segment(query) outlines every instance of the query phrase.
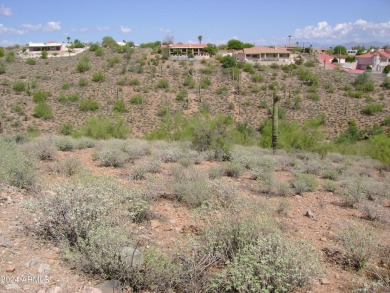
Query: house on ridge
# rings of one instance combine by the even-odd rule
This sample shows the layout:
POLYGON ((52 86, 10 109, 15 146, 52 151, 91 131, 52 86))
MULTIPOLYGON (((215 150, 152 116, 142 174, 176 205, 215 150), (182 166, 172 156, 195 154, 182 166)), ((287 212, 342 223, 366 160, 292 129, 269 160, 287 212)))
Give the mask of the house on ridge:
POLYGON ((193 56, 194 59, 207 59, 210 57, 208 53, 203 50, 207 47, 207 44, 163 44, 162 46, 161 44, 161 49, 169 49, 169 53, 170 59, 182 60, 184 58, 190 58, 193 56))
POLYGON ((245 48, 242 50, 235 52, 234 55, 238 61, 244 61, 248 62, 266 61, 283 61, 292 62, 292 53, 285 48, 269 47, 256 46, 251 48, 245 48))
POLYGON ((50 41, 51 42, 43 43, 37 43, 29 42, 28 47, 27 47, 29 52, 33 52, 52 51, 60 51, 62 48, 63 44, 58 42, 50 41))

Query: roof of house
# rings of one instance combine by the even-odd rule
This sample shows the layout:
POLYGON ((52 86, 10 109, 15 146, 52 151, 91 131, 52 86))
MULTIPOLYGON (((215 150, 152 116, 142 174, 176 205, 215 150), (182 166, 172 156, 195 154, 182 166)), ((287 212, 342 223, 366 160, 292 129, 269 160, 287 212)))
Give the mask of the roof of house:
POLYGON ((272 48, 268 47, 256 46, 257 47, 248 48, 244 48, 243 50, 244 54, 248 55, 249 54, 290 54, 292 53, 285 48, 272 48))
POLYGON ((46 43, 37 43, 29 42, 29 47, 37 47, 54 46, 62 46, 62 43, 51 41, 50 41, 46 43))
POLYGON ((355 59, 356 58, 358 59, 361 58, 371 58, 375 55, 372 53, 367 53, 360 55, 356 55, 355 59))
POLYGON ((168 45, 164 44, 160 46, 162 47, 160 48, 168 48, 168 47, 172 49, 188 49, 186 48, 195 49, 202 49, 207 47, 209 45, 205 44, 172 44, 168 45))
POLYGON ((387 50, 379 50, 377 51, 379 55, 384 56, 382 57, 390 58, 390 52, 387 52, 387 50))

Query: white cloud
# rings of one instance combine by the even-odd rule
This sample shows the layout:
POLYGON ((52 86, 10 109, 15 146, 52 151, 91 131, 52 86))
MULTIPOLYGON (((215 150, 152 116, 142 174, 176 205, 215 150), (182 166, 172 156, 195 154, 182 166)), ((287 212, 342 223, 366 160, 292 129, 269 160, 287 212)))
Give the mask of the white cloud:
POLYGON ((172 31, 168 28, 164 28, 162 27, 158 29, 160 30, 159 31, 163 33, 168 33, 172 31))
POLYGON ((101 31, 107 31, 111 28, 108 26, 98 26, 97 25, 96 30, 101 31))
POLYGON ((191 40, 188 40, 187 43, 190 44, 195 44, 195 42, 191 40))
POLYGON ((239 40, 238 36, 234 36, 229 39, 239 40))
POLYGON ((70 31, 74 32, 84 32, 89 31, 89 28, 85 27, 80 27, 82 28, 75 28, 70 31))
POLYGON ((25 31, 16 29, 15 28, 7 27, 2 24, 0 24, 0 34, 4 33, 8 33, 23 34, 25 33, 25 31))
POLYGON ((2 3, 0 6, 0 15, 6 16, 10 16, 12 15, 12 11, 11 8, 5 7, 2 3))
POLYGON ((26 31, 37 31, 50 32, 57 31, 61 30, 60 22, 56 22, 52 21, 51 22, 47 22, 47 23, 43 25, 41 24, 22 24, 22 27, 25 28, 26 31))
POLYGON ((308 26, 304 28, 300 28, 296 29, 294 34, 294 38, 301 39, 318 39, 339 40, 372 40, 373 38, 377 38, 382 39, 390 37, 390 21, 386 22, 378 23, 368 21, 361 19, 359 19, 354 22, 350 22, 340 23, 333 26, 325 21, 320 22, 315 26, 308 26))
POLYGON ((132 31, 132 29, 128 27, 122 26, 121 25, 120 29, 122 33, 131 33, 132 31))

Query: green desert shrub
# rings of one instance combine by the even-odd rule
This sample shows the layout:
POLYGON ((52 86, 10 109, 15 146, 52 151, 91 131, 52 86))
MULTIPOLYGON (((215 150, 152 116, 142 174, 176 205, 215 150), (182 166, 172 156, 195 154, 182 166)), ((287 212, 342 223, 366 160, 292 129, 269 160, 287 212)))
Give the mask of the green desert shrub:
POLYGON ((386 89, 390 89, 390 77, 386 77, 384 80, 383 85, 386 89))
POLYGON ((97 82, 103 82, 105 80, 105 76, 103 72, 99 71, 97 72, 95 72, 92 77, 92 81, 97 82))
POLYGON ((22 92, 26 90, 26 86, 27 86, 25 82, 21 81, 15 81, 12 86, 13 90, 18 93, 22 92))
POLYGON ((36 64, 36 60, 33 58, 27 58, 26 60, 26 64, 31 65, 35 65, 36 64))
POLYGON ((39 90, 35 92, 34 91, 33 98, 33 102, 36 103, 45 102, 49 96, 49 92, 44 91, 40 90, 39 90))
POLYGON ((264 79, 262 75, 258 74, 253 74, 251 77, 251 81, 254 82, 259 83, 257 82, 262 82, 264 79))
POLYGON ((368 92, 374 91, 375 87, 375 84, 371 77, 368 73, 363 73, 363 74, 356 76, 354 84, 356 89, 361 91, 368 92))
POLYGON ((48 57, 48 52, 46 51, 42 51, 41 53, 41 57, 40 55, 41 59, 47 59, 48 57))
POLYGON ((133 78, 129 80, 129 85, 134 86, 136 86, 140 84, 140 83, 139 79, 135 78, 133 78))
POLYGON ((176 96, 176 101, 185 101, 185 100, 188 96, 188 92, 185 90, 181 90, 176 96))
POLYGON ((68 123, 64 123, 60 128, 59 132, 63 135, 71 135, 73 131, 73 125, 71 123, 67 122, 68 123))
POLYGON ((52 110, 50 106, 45 102, 40 102, 34 107, 34 111, 33 116, 37 118, 41 118, 45 120, 50 119, 53 117, 52 110))
POLYGON ((6 67, 4 63, 0 61, 0 74, 4 74, 6 71, 6 67))
POLYGON ((206 77, 202 77, 200 81, 200 87, 203 88, 208 88, 211 84, 212 83, 210 79, 211 78, 206 77))
POLYGON ((85 112, 92 111, 92 112, 97 110, 99 109, 99 105, 98 101, 91 99, 84 99, 80 101, 80 103, 79 107, 80 111, 85 112))
POLYGON ((99 57, 103 56, 104 55, 104 51, 102 47, 98 47, 95 51, 95 55, 99 57))
POLYGON ((376 103, 372 103, 365 105, 362 110, 362 113, 366 115, 371 116, 379 112, 382 112, 384 110, 384 106, 382 104, 376 103))
POLYGON ((189 88, 194 88, 195 86, 195 82, 192 77, 188 76, 187 76, 184 78, 183 85, 189 88))
POLYGON ((138 105, 143 103, 144 99, 142 95, 138 94, 135 95, 130 98, 130 103, 133 104, 138 105))
POLYGON ((96 117, 90 117, 92 118, 87 118, 83 125, 82 125, 78 131, 74 132, 74 136, 85 136, 97 139, 122 138, 126 138, 130 133, 130 129, 126 121, 120 118, 96 117))
POLYGON ((9 63, 14 62, 15 60, 15 53, 13 51, 9 51, 5 56, 5 61, 9 63))
POLYGON ((157 84, 157 88, 162 89, 168 89, 169 87, 169 81, 165 79, 160 79, 162 80, 159 80, 157 84))
POLYGON ((123 99, 118 99, 116 100, 115 101, 113 106, 113 110, 114 112, 123 113, 127 112, 127 108, 123 99))
POLYGON ((89 62, 89 58, 86 56, 84 56, 78 63, 76 68, 79 73, 83 73, 89 70, 90 70, 91 66, 89 62))
POLYGON ((88 85, 88 80, 85 78, 81 77, 79 80, 78 84, 80 87, 84 87, 88 85))

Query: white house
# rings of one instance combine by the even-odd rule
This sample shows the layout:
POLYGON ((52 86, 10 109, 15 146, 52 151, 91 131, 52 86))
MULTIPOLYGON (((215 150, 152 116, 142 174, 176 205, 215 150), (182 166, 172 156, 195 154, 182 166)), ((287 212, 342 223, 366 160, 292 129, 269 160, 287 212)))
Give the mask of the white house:
POLYGON ((251 48, 245 48, 242 50, 238 51, 234 54, 237 60, 242 61, 250 61, 254 62, 259 61, 291 61, 291 57, 292 53, 285 48, 267 47, 256 46, 251 48))

